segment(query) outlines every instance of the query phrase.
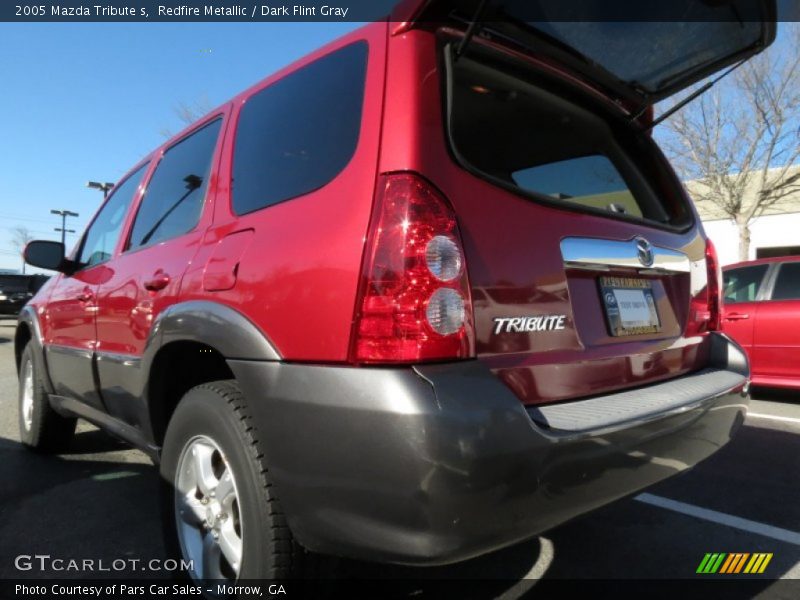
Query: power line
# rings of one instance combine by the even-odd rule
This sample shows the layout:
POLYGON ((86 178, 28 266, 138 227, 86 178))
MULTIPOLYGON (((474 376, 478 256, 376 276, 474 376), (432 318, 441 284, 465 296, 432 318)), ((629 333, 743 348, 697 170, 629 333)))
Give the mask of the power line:
POLYGON ((52 231, 36 230, 27 229, 28 232, 32 234, 42 235, 47 236, 52 235, 52 231))
POLYGON ((51 223, 52 221, 48 219, 20 216, 0 213, 0 219, 9 219, 19 221, 24 221, 46 223, 51 223))

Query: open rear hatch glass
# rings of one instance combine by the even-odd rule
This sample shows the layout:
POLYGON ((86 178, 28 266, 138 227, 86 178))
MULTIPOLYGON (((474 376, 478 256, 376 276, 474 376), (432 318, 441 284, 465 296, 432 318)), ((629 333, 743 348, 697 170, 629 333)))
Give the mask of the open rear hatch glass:
POLYGON ((636 106, 651 104, 675 93, 711 74, 760 52, 774 40, 776 12, 775 0, 671 0, 664 2, 631 2, 627 0, 585 0, 578 2, 555 0, 429 0, 419 4, 413 19, 415 23, 451 23, 461 28, 474 21, 481 34, 540 58, 546 57, 605 91, 608 95, 636 106))

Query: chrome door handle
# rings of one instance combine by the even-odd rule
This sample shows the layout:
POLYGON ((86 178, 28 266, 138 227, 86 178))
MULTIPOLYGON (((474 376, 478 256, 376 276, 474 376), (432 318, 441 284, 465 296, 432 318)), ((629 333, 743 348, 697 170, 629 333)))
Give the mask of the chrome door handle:
POLYGON ((725 320, 733 321, 749 319, 749 314, 737 313, 731 313, 726 315, 725 316, 725 320))
POLYGON ((171 279, 169 275, 160 270, 154 274, 152 278, 144 282, 144 286, 147 290, 152 291, 158 291, 163 289, 169 284, 171 279))

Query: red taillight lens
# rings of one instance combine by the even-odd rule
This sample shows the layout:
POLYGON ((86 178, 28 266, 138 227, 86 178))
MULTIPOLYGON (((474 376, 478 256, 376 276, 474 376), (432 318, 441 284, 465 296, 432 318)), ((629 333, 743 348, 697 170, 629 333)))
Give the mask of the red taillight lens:
POLYGON ((707 294, 709 315, 707 329, 710 331, 717 331, 721 329, 721 287, 722 275, 716 251, 712 242, 709 238, 707 242, 705 256, 708 275, 707 294))
POLYGON ((473 355, 474 338, 471 302, 461 239, 454 213, 444 197, 428 182, 413 173, 383 175, 379 182, 375 209, 367 241, 361 290, 357 307, 351 356, 358 363, 403 362, 467 358, 473 355))
POLYGON ((721 285, 722 277, 718 259, 712 242, 707 240, 705 255, 705 273, 697 272, 697 276, 703 280, 694 282, 694 270, 692 276, 693 280, 692 285, 694 289, 701 288, 691 300, 690 319, 687 329, 687 336, 708 331, 716 331, 721 329, 721 285))

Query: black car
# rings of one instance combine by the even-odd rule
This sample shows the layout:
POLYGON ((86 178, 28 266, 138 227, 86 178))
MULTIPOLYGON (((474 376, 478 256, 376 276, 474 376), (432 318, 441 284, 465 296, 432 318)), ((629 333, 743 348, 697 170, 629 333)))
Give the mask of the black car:
POLYGON ((0 319, 4 316, 16 316, 29 299, 39 290, 48 278, 46 275, 30 275, 0 274, 0 319))

